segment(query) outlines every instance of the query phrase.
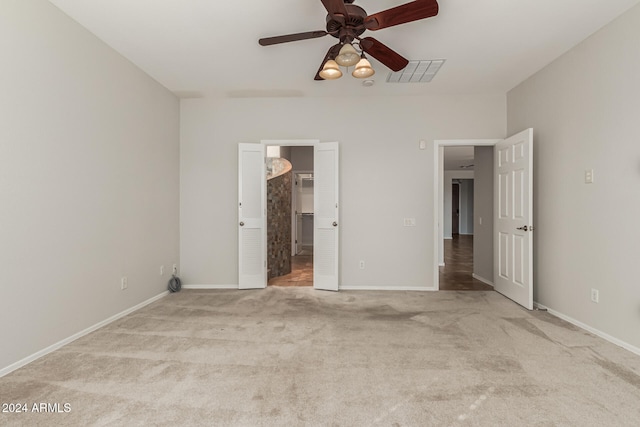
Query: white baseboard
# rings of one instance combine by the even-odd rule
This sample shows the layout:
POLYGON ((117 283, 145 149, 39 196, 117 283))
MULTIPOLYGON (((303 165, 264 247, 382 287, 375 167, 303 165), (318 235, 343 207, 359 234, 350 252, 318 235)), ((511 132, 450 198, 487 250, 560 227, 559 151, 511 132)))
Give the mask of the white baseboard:
POLYGON ((182 288, 185 289, 197 289, 201 290, 208 289, 239 289, 239 285, 235 284, 236 285, 228 284, 191 284, 187 285, 183 285, 182 288))
POLYGON ((169 291, 165 291, 160 294, 121 312, 89 327, 75 334, 56 343, 4 368, 0 369, 0 378, 50 353, 98 329, 148 305, 164 297, 169 294, 169 291))
POLYGON ((445 267, 445 263, 443 262, 441 263, 439 263, 439 267, 445 267))
MULTIPOLYGON (((430 287, 402 286, 374 286, 340 285, 338 290, 357 290, 376 291, 380 290, 389 291, 434 291, 437 289, 430 287)), ((222 284, 192 284, 188 285, 183 285, 182 289, 202 290, 215 289, 239 289, 238 285, 222 284)))
POLYGON ((638 355, 640 355, 640 348, 634 346, 597 329, 594 328, 568 316, 556 311, 534 301, 534 307, 547 310, 547 312, 557 317, 583 329, 595 335, 638 355))
POLYGON ((490 280, 486 279, 481 276, 477 275, 474 273, 473 272, 472 277, 482 282, 491 286, 494 286, 494 283, 490 280))
POLYGON ((346 290, 350 291, 354 290, 371 291, 436 291, 437 289, 433 287, 404 286, 368 286, 346 285, 340 285, 338 290, 346 290))

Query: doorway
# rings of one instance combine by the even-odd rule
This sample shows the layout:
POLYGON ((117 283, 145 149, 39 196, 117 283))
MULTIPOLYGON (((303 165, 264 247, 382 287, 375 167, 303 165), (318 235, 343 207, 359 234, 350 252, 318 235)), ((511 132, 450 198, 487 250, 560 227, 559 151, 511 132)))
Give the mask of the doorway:
MULTIPOLYGON (((444 263, 439 266, 439 290, 445 290, 473 291, 480 290, 493 290, 492 286, 474 277, 474 245, 475 237, 474 233, 475 217, 474 213, 475 167, 475 146, 463 146, 461 147, 444 147, 444 159, 443 163, 445 179, 443 185, 446 204, 450 204, 450 221, 446 221, 443 239, 444 263)), ((479 184, 492 188, 492 183, 481 179, 479 184)), ((491 205, 492 201, 477 201, 480 205, 485 202, 491 205)), ((481 169, 493 166, 481 164, 481 169)), ((480 238, 480 244, 487 244, 480 238)))
POLYGON ((435 215, 434 233, 437 237, 434 249, 438 255, 434 271, 435 289, 448 290, 492 290, 493 264, 493 230, 491 226, 493 218, 493 145, 499 140, 449 140, 434 142, 435 184, 434 192, 436 196, 434 202, 436 209, 435 215), (476 180, 478 172, 481 176, 476 180))
MULTIPOLYGON (((313 286, 313 258, 314 246, 313 242, 314 226, 314 182, 313 159, 313 147, 295 147, 289 147, 288 159, 293 169, 290 189, 291 201, 287 212, 278 212, 277 215, 282 218, 290 216, 291 220, 290 233, 291 251, 288 255, 290 260, 290 270, 285 274, 280 274, 273 277, 269 275, 268 286, 313 286), (310 169, 300 171, 295 169, 303 166, 310 169)), ((268 246, 272 248, 273 242, 267 241, 268 246)))
MULTIPOLYGON (((444 190, 443 185, 445 181, 444 160, 444 149, 448 146, 473 146, 477 149, 482 148, 483 155, 488 154, 493 163, 492 168, 485 168, 492 182, 493 189, 487 188, 487 197, 477 197, 477 200, 492 199, 491 206, 488 214, 475 215, 476 224, 491 232, 484 245, 478 244, 477 234, 474 239, 474 254, 483 253, 489 260, 490 271, 483 276, 479 275, 475 264, 473 277, 493 286, 495 290, 529 310, 533 308, 533 194, 533 129, 530 128, 504 139, 492 140, 435 140, 433 145, 434 177, 434 224, 434 252, 439 255, 434 258, 434 290, 440 289, 439 266, 445 266, 444 252, 443 223, 448 217, 444 214, 444 190)), ((486 187, 478 185, 478 189, 486 187)), ((478 258, 474 256, 474 264, 478 258)))
MULTIPOLYGON (((267 287, 267 194, 265 153, 270 146, 294 147, 298 146, 311 147, 313 151, 312 171, 314 184, 313 197, 314 214, 313 221, 313 285, 314 289, 337 291, 339 287, 339 184, 339 144, 335 142, 320 142, 316 140, 263 140, 259 143, 238 143, 239 176, 238 189, 238 265, 239 289, 259 289, 267 287)), ((291 255, 291 246, 287 246, 287 252, 291 255)))

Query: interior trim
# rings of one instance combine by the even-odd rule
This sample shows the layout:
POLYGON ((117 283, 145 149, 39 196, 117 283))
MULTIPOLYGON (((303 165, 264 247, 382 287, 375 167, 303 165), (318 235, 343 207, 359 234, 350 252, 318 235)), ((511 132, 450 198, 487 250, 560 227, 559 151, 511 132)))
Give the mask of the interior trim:
POLYGON ((182 289, 198 289, 202 290, 211 289, 238 289, 240 285, 236 284, 190 284, 188 285, 184 285, 183 284, 182 289))

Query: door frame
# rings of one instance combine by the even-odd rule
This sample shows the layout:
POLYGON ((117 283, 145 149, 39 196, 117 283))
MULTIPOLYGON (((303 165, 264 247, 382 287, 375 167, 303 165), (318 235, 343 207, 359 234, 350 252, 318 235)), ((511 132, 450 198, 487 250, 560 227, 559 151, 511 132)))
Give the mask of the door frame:
POLYGON ((434 208, 433 219, 433 235, 435 236, 433 250, 433 290, 439 290, 439 266, 444 263, 444 231, 442 226, 444 219, 444 194, 443 190, 444 180, 444 147, 449 146, 494 146, 505 138, 499 138, 497 139, 470 139, 434 140, 433 147, 433 159, 434 163, 433 168, 433 204, 434 208))

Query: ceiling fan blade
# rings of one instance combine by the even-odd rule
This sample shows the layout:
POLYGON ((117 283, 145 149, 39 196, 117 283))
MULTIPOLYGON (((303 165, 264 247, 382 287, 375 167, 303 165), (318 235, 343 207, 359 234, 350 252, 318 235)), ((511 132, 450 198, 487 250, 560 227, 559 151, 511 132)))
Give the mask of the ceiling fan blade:
POLYGON ((439 8, 437 0, 417 0, 368 16, 365 20, 365 25, 368 30, 378 30, 389 27, 419 20, 435 16, 438 14, 439 8))
POLYGON ((308 32, 285 35, 265 38, 262 38, 258 41, 260 45, 265 46, 296 41, 309 39, 322 37, 328 34, 326 31, 323 30, 319 31, 312 31, 308 32))
POLYGON ((340 22, 344 24, 348 15, 348 13, 343 0, 321 0, 325 8, 331 17, 335 20, 340 22))
POLYGON ((371 37, 367 37, 360 40, 360 45, 365 52, 376 59, 395 72, 402 70, 407 66, 409 61, 393 50, 377 40, 371 37))
POLYGON ((334 59, 338 54, 342 45, 339 43, 330 48, 327 53, 318 70, 314 78, 314 80, 318 80, 320 81, 324 80, 319 74, 322 70, 326 62, 330 59, 334 59))

